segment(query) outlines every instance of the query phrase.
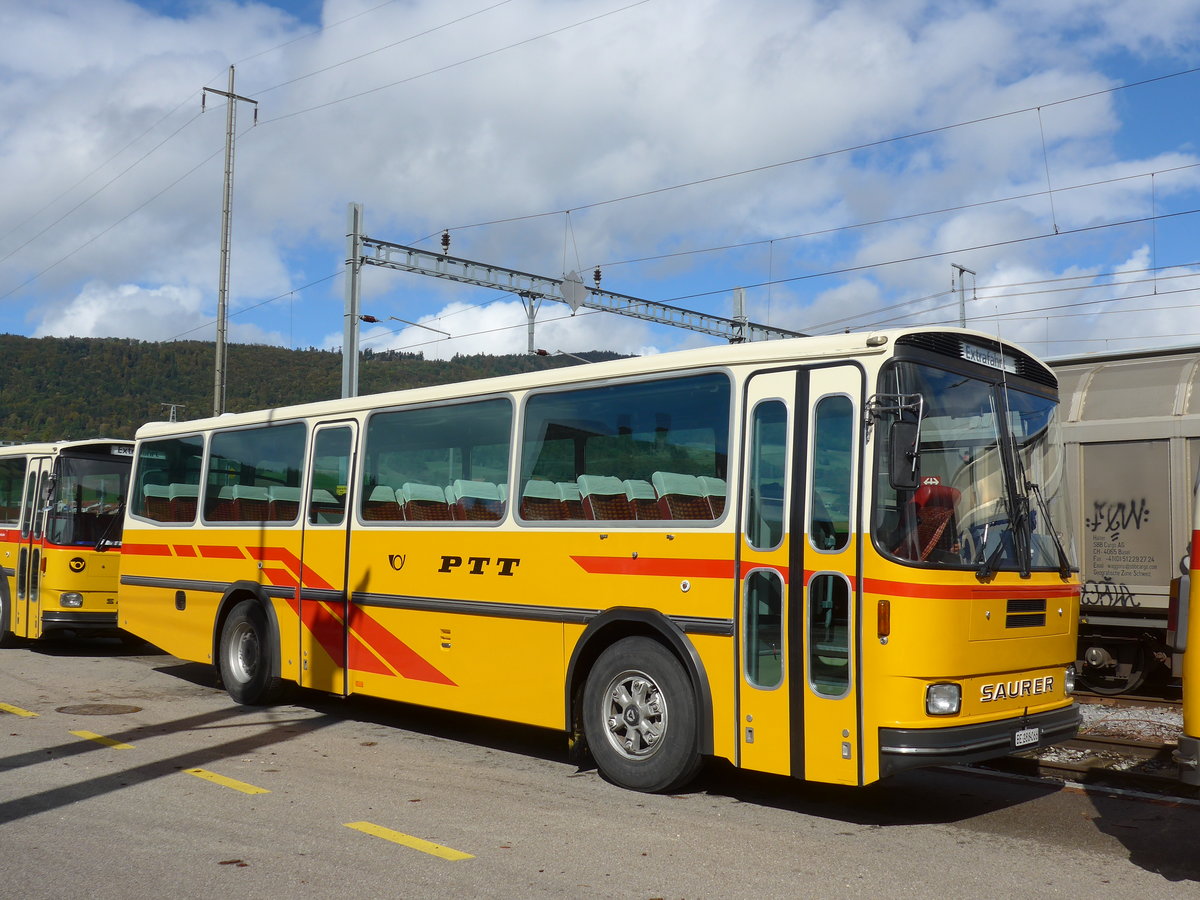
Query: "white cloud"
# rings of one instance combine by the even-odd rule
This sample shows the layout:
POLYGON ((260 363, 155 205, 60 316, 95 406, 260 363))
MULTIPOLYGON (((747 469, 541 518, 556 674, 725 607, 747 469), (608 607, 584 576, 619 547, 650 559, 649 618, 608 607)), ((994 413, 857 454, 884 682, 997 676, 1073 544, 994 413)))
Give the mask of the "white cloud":
MULTIPOLYGON (((266 3, 198 2, 172 18, 123 0, 51 1, 0 9, 7 50, 0 72, 0 160, 7 190, 0 216, 0 308, 37 310, 27 328, 42 334, 121 297, 122 286, 139 285, 184 324, 215 315, 224 111, 219 97, 199 116, 200 87, 224 88, 228 63, 238 61, 236 91, 259 101, 261 124, 252 129, 249 105, 239 105, 233 236, 231 332, 300 345, 341 343, 336 284, 295 297, 286 330, 278 304, 256 305, 338 271, 343 261, 346 203, 364 202, 368 235, 405 244, 452 227, 505 219, 507 223, 453 231, 452 253, 551 276, 604 263, 605 288, 655 299, 692 296, 686 303, 726 315, 732 287, 777 279, 771 317, 796 328, 934 293, 948 282, 952 260, 984 272, 1022 266, 1049 273, 1085 263, 1106 269, 1129 257, 1145 235, 1099 233, 1087 242, 1004 244, 1018 238, 1146 214, 1148 186, 1132 180, 1071 192, 1061 188, 1200 162, 1191 145, 1128 125, 1137 105, 1109 92, 1075 103, 1055 104, 1145 76, 1188 67, 1200 19, 1196 4, 1172 0, 1145 6, 1109 0, 971 2, 767 0, 734 3, 663 0, 570 28, 613 7, 595 2, 510 4, 437 29, 465 11, 422 0, 401 5, 327 0, 320 35, 266 3), (977 254, 819 277, 808 276, 988 243, 1004 245, 977 254), (838 232, 831 229, 1023 194, 1026 200, 838 232), (821 231, 821 236, 625 265, 621 261, 821 231), (772 165, 853 146, 863 149, 783 166, 772 165), (1044 193, 1047 164, 1056 190, 1054 216, 1044 193), (892 136, 928 130, 921 138, 875 144, 892 136), (942 132, 941 126, 976 119, 987 121, 942 132)), ((599 328, 583 319, 539 323, 537 340, 564 350, 682 346, 703 339, 605 315, 599 328)), ((424 345, 426 354, 523 351, 524 310, 507 298, 472 314, 470 335, 428 346, 419 329, 381 341, 424 345)), ((373 313, 423 321, 424 310, 475 303, 461 288, 369 276, 362 286, 373 313)), ((1196 206, 1198 178, 1190 171, 1154 179, 1162 210, 1196 206)), ((147 335, 153 323, 124 318, 111 326, 147 335)), ((767 289, 750 289, 751 310, 766 310, 767 289)))
MULTIPOLYGON (((86 284, 77 295, 50 314, 40 315, 40 321, 33 329, 32 336, 125 337, 154 341, 178 339, 211 340, 215 338, 215 320, 203 307, 202 293, 198 288, 167 285, 156 288, 148 288, 133 284, 110 285, 98 280, 86 284)), ((283 338, 276 332, 265 331, 255 324, 245 324, 232 320, 229 326, 230 342, 280 344, 283 338)))

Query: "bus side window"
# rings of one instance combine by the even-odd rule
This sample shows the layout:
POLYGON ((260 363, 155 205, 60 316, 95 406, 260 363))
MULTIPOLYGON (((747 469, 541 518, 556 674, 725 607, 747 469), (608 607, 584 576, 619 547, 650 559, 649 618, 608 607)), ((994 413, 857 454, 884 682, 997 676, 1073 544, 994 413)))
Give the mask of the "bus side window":
POLYGON ((522 500, 518 512, 523 521, 570 520, 629 522, 661 520, 714 521, 724 515, 729 438, 730 382, 725 374, 706 374, 632 381, 602 386, 540 392, 530 397, 526 405, 518 493, 522 500), (558 506, 548 484, 559 486, 558 506))
POLYGON ((784 530, 785 496, 784 489, 787 461, 788 415, 785 403, 780 400, 765 400, 754 408, 751 424, 750 451, 750 470, 745 532, 749 545, 758 550, 774 549, 782 542, 784 530))
POLYGON ((512 427, 512 402, 507 398, 493 398, 469 403, 384 411, 372 415, 367 423, 358 514, 362 522, 497 522, 503 519, 507 503, 507 483, 512 427))
POLYGON ((808 520, 809 543, 818 551, 837 551, 845 548, 849 541, 854 443, 853 404, 846 395, 834 395, 821 398, 816 405, 813 428, 813 471, 808 520))
POLYGON ((350 427, 337 427, 318 430, 314 443, 308 512, 308 523, 340 525, 344 520, 349 477, 349 467, 353 436, 350 427))
POLYGON ((143 441, 140 445, 133 475, 133 488, 130 492, 130 510, 133 515, 162 522, 188 523, 194 521, 201 477, 200 464, 204 449, 203 438, 197 435, 185 437, 143 441))
POLYGON ((13 526, 19 524, 22 493, 25 470, 25 457, 14 457, 0 460, 0 525, 13 526))
POLYGON ((285 521, 294 522, 298 512, 298 497, 307 428, 299 422, 215 433, 213 437, 203 500, 203 514, 206 521, 251 522, 277 522, 272 513, 290 517, 285 521), (276 489, 275 502, 272 505, 272 488, 276 489), (279 488, 291 489, 280 493, 279 488))

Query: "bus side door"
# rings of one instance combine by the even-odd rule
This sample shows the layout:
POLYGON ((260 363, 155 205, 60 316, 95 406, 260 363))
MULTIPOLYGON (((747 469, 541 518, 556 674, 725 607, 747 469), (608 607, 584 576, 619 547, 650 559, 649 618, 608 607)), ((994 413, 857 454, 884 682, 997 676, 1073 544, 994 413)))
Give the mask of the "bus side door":
POLYGON ((805 460, 795 477, 804 479, 803 526, 803 554, 794 554, 794 560, 803 559, 803 577, 797 571, 792 583, 804 586, 803 614, 793 624, 797 644, 803 646, 803 658, 793 662, 793 676, 803 680, 802 707, 803 758, 796 757, 793 773, 815 781, 855 785, 861 783, 861 684, 857 635, 860 613, 858 606, 861 558, 859 511, 863 374, 857 366, 841 365, 815 368, 809 371, 805 460))
POLYGON ((738 624, 739 646, 738 731, 739 765, 762 772, 790 775, 793 731, 803 723, 793 721, 790 699, 791 686, 803 674, 795 672, 790 637, 794 602, 802 582, 791 566, 793 536, 791 522, 797 424, 797 386, 805 374, 788 371, 753 375, 747 384, 740 511, 738 624))
POLYGON ((319 425, 313 432, 304 516, 301 575, 298 593, 300 674, 299 683, 303 686, 343 695, 348 693, 347 675, 349 594, 347 581, 350 525, 352 514, 349 501, 353 493, 355 450, 358 429, 356 422, 338 422, 319 425))
POLYGON ((34 639, 41 636, 40 590, 43 550, 43 535, 46 517, 52 460, 48 457, 31 458, 26 473, 25 488, 21 513, 21 528, 16 571, 17 595, 13 610, 11 630, 19 636, 34 639))

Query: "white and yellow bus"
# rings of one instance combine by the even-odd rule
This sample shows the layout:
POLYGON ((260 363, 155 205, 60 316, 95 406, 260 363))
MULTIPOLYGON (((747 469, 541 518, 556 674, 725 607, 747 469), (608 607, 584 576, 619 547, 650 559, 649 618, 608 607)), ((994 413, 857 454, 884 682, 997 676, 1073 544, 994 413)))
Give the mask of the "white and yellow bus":
POLYGON ((1184 575, 1173 584, 1174 594, 1169 634, 1174 638, 1173 652, 1182 655, 1183 729, 1175 756, 1181 780, 1187 785, 1200 785, 1200 562, 1197 558, 1197 552, 1200 548, 1200 471, 1198 471, 1192 497, 1192 518, 1191 541, 1183 561, 1184 575))
POLYGON ((614 783, 649 792, 677 789, 711 756, 748 769, 857 786, 915 766, 981 760, 1070 738, 1079 727, 1072 686, 1079 590, 1065 538, 1055 376, 1026 352, 981 334, 951 329, 915 329, 726 346, 187 422, 147 424, 139 430, 125 528, 120 614, 122 627, 183 659, 215 663, 230 694, 241 703, 271 703, 285 685, 379 697, 562 730, 614 783))
POLYGON ((35 639, 53 632, 117 634, 117 604, 123 503, 126 496, 133 457, 133 441, 93 440, 0 446, 0 647, 18 638, 35 639))

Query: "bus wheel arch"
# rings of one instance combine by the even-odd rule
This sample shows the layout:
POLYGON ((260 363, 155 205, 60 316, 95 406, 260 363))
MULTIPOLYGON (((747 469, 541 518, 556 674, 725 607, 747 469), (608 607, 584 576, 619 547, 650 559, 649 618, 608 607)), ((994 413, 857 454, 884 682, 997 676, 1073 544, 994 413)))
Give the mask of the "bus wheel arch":
POLYGON ((233 584, 222 599, 214 626, 213 643, 213 659, 223 686, 236 702, 247 705, 269 705, 278 701, 284 694, 285 684, 280 675, 280 640, 279 629, 272 605, 255 583, 233 584))
MULTIPOLYGON (((650 792, 676 790, 695 776, 705 757, 712 754, 712 709, 711 694, 702 661, 682 630, 666 616, 648 609, 611 609, 593 619, 575 647, 568 670, 566 690, 567 720, 575 751, 586 746, 601 773, 623 787, 650 792), (646 698, 652 694, 651 711, 661 715, 665 738, 663 751, 648 747, 630 750, 621 747, 616 733, 625 733, 626 726, 613 717, 612 700, 604 696, 614 690, 637 695, 619 710, 635 721, 648 713, 646 698), (658 710, 660 698, 665 709, 658 710)), ((649 729, 657 735, 657 725, 649 729)))

